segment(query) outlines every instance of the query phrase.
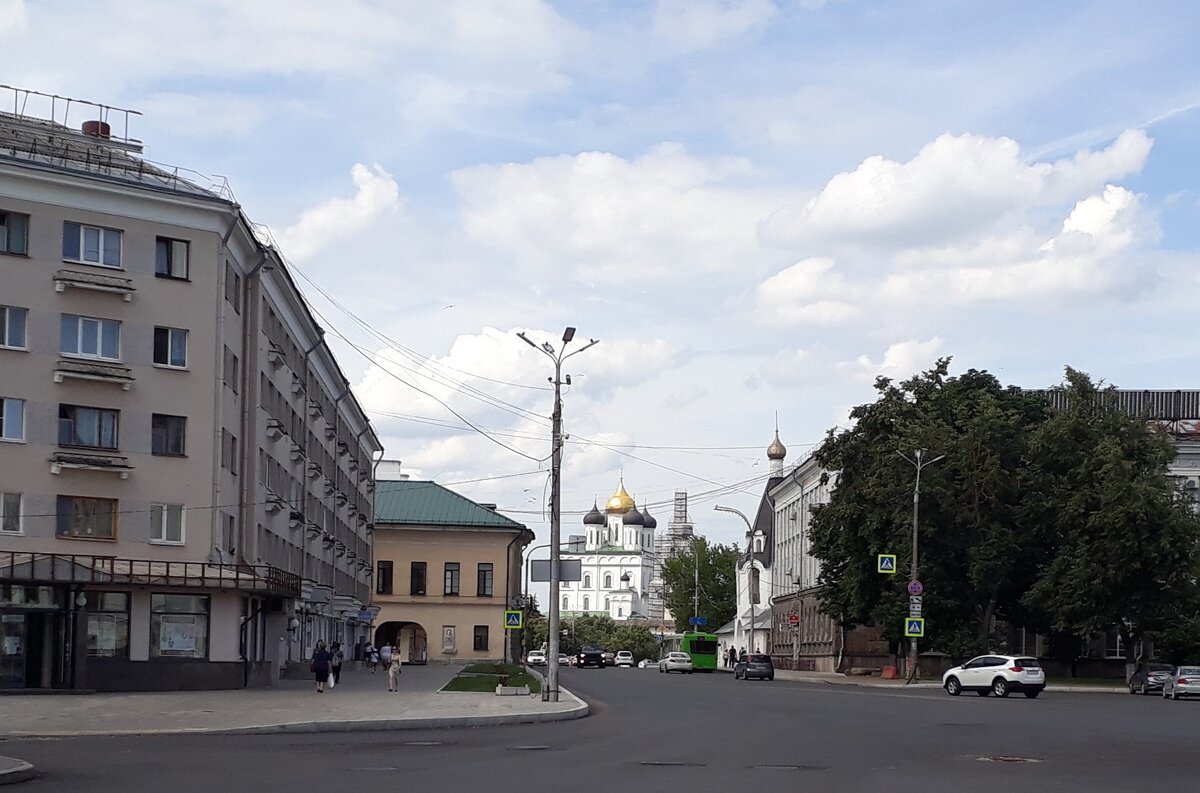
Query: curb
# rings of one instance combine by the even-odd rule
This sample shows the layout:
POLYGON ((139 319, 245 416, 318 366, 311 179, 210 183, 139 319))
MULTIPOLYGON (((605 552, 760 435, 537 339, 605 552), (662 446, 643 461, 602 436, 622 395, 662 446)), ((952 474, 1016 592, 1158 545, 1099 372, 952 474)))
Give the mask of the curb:
MULTIPOLYGON (((0 737, 7 739, 91 737, 112 737, 174 735, 250 735, 366 732, 495 726, 569 721, 586 717, 589 713, 589 705, 571 692, 560 689, 578 703, 570 709, 550 712, 533 712, 472 716, 442 717, 418 717, 395 719, 375 719, 328 721, 307 721, 213 729, 195 728, 145 729, 94 731, 28 732, 3 733, 0 737)), ((29 766, 29 778, 33 775, 33 767, 29 766)), ((0 784, 4 784, 5 778, 0 776, 0 784)))
POLYGON ((36 775, 36 770, 33 765, 20 759, 0 756, 0 786, 17 783, 33 779, 36 775))

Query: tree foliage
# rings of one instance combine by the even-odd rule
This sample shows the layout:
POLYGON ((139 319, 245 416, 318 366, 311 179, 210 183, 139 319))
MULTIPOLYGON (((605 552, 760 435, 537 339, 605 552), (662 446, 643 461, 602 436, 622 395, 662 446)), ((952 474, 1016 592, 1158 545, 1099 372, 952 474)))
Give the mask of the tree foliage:
MULTIPOLYGON (((617 623, 606 615, 587 614, 564 618, 561 623, 560 651, 567 654, 576 654, 585 646, 599 646, 610 651, 627 650, 632 652, 636 660, 658 657, 658 642, 647 626, 628 623, 617 623)), ((529 639, 526 645, 527 649, 537 649, 547 644, 548 627, 546 618, 539 615, 530 618, 526 624, 529 639)))
POLYGON ((853 429, 831 433, 816 452, 818 462, 838 480, 829 503, 814 510, 810 533, 813 554, 821 561, 826 611, 850 624, 876 624, 894 641, 900 640, 908 603, 904 586, 910 573, 914 466, 900 456, 921 448, 945 457, 921 471, 918 574, 925 586, 926 645, 962 658, 997 643, 991 631, 997 621, 1078 636, 1101 630, 1120 630, 1131 643, 1161 624, 1163 610, 1169 603, 1191 600, 1196 580, 1197 517, 1177 500, 1165 467, 1174 453, 1170 443, 1146 429, 1145 422, 1113 411, 1103 391, 1082 374, 1068 369, 1065 388, 1071 409, 1055 414, 1041 398, 1001 384, 989 373, 973 370, 951 378, 947 358, 932 369, 899 384, 883 377, 876 381, 877 400, 852 410, 853 429), (876 573, 876 554, 897 553, 901 572, 891 577, 876 573))
POLYGON ((687 627, 692 616, 706 616, 710 628, 718 627, 733 619, 736 611, 737 595, 736 565, 741 555, 737 546, 711 545, 703 537, 696 537, 688 549, 676 557, 665 561, 663 565, 663 578, 666 591, 666 605, 674 617, 676 626, 687 627), (695 586, 697 579, 697 559, 699 590, 695 586))

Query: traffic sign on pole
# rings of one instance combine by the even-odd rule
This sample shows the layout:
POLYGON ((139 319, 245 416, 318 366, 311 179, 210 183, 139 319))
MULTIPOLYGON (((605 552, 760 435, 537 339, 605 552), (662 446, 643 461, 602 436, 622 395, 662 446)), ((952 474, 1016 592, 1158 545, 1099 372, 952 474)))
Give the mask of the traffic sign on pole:
POLYGON ((519 630, 523 628, 523 611, 515 610, 505 610, 505 630, 519 630))
POLYGON ((912 580, 907 585, 908 594, 912 596, 918 596, 922 595, 924 590, 923 585, 919 580, 912 580))
POLYGON ((912 638, 923 638, 925 629, 925 619, 918 617, 908 617, 905 622, 905 636, 912 638))
POLYGON ((878 554, 877 559, 877 572, 883 574, 894 575, 897 571, 897 558, 895 554, 878 554))
POLYGON ((909 600, 910 614, 911 617, 918 617, 922 616, 923 606, 923 598, 920 596, 910 596, 909 600))
POLYGON ((694 626, 707 626, 707 618, 699 616, 694 616, 689 619, 689 623, 694 626))
POLYGON ((797 626, 800 621, 799 614, 791 614, 788 619, 790 626, 797 626))

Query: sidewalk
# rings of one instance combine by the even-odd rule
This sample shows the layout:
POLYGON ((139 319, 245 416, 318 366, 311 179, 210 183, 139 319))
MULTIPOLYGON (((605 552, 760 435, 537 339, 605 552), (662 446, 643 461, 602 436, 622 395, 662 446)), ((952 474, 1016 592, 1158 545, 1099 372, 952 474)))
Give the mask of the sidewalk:
POLYGON ((539 696, 499 696, 489 693, 438 692, 461 668, 457 665, 406 666, 401 676, 401 692, 388 693, 386 675, 347 667, 337 688, 322 694, 315 693, 313 680, 285 680, 272 688, 223 691, 102 694, 67 696, 6 696, 2 702, 4 718, 0 723, 0 738, 193 733, 287 733, 409 729, 527 723, 575 719, 588 715, 588 705, 564 689, 560 702, 542 702, 539 696))
MULTIPOLYGON (((852 676, 836 673, 806 672, 776 669, 775 674, 776 679, 805 683, 854 686, 893 689, 941 689, 940 679, 927 679, 905 685, 904 679, 886 680, 876 676, 852 676)), ((1083 686, 1075 686, 1050 683, 1045 690, 1052 693, 1119 693, 1128 695, 1128 689, 1122 685, 1104 686, 1091 685, 1083 686)), ((733 670, 721 667, 716 671, 732 674, 733 670)))

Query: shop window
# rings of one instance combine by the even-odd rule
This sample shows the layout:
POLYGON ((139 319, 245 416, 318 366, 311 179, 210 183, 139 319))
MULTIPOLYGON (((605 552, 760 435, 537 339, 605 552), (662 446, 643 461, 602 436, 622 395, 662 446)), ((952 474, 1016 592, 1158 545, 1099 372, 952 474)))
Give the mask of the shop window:
POLYGON ((210 598, 204 595, 168 594, 151 594, 151 628, 150 657, 155 658, 173 658, 204 659, 208 658, 208 643, 210 598))
POLYGON ((87 656, 92 657, 108 657, 127 658, 129 642, 129 594, 121 592, 86 592, 87 628, 87 656))

